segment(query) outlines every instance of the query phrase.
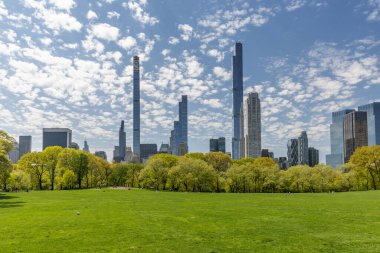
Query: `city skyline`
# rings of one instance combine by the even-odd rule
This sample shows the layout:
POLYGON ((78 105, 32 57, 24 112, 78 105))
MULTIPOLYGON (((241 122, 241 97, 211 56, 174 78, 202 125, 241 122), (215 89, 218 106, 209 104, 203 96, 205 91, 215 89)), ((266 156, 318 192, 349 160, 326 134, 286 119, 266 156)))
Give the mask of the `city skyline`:
POLYGON ((0 116, 6 120, 0 120, 0 127, 14 136, 33 135, 33 150, 41 150, 42 144, 41 128, 66 127, 73 130, 73 142, 82 143, 85 138, 93 150, 106 150, 109 156, 118 140, 117 131, 120 120, 124 119, 126 125, 127 147, 132 145, 132 56, 139 55, 141 59, 141 143, 155 143, 168 142, 172 122, 178 117, 176 106, 182 94, 189 95, 189 151, 207 152, 209 137, 226 136, 226 152, 231 151, 232 127, 232 69, 231 62, 234 42, 241 41, 244 47, 244 94, 254 90, 259 92, 262 102, 262 146, 274 152, 276 156, 286 156, 286 143, 288 138, 296 137, 303 130, 308 131, 310 145, 319 149, 322 163, 326 154, 330 153, 329 129, 331 112, 351 108, 377 101, 380 90, 379 81, 379 18, 375 7, 369 0, 348 3, 285 1, 280 3, 232 1, 227 4, 209 3, 202 1, 180 4, 169 0, 163 5, 174 11, 162 15, 160 3, 153 1, 133 1, 143 10, 138 17, 136 10, 120 1, 99 1, 81 2, 67 1, 67 5, 56 5, 52 2, 16 1, 0 1, 1 14, 0 55, 0 116), (48 22, 48 13, 67 18, 67 22, 48 22), (330 15, 339 10, 339 16, 330 15), (225 29, 219 29, 222 23, 225 29))

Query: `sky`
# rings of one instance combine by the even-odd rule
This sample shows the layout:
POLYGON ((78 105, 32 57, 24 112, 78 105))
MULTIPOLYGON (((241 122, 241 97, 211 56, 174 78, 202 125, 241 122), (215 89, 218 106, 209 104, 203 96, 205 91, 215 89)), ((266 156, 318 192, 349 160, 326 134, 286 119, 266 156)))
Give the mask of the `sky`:
POLYGON ((139 55, 141 68, 141 143, 168 143, 173 123, 178 117, 178 103, 182 95, 189 95, 189 152, 208 152, 210 137, 226 137, 226 149, 231 152, 232 124, 232 59, 234 42, 243 42, 244 93, 255 91, 260 94, 262 113, 262 147, 274 151, 275 157, 286 156, 287 139, 297 137, 304 129, 308 133, 309 145, 319 149, 321 162, 330 151, 329 126, 332 112, 380 100, 380 0, 343 0, 339 1, 309 0, 193 0, 189 1, 169 0, 96 0, 92 1, 66 0, 0 0, 0 127, 17 139, 19 135, 33 135, 33 150, 42 150, 42 127, 67 127, 73 129, 73 140, 83 147, 83 141, 87 139, 91 152, 105 150, 111 160, 113 147, 118 144, 118 130, 121 119, 126 121, 127 146, 132 146, 132 56, 139 55))

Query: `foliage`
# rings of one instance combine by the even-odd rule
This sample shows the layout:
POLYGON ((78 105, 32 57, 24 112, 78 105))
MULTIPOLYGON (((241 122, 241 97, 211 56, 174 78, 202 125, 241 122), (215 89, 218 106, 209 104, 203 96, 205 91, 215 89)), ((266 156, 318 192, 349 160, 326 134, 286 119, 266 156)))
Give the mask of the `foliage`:
POLYGON ((8 135, 5 131, 1 130, 0 131, 0 153, 7 154, 14 149, 14 142, 15 142, 14 138, 8 135))
POLYGON ((12 170, 13 166, 12 167, 12 162, 8 159, 4 153, 0 153, 0 187, 4 190, 8 189, 7 188, 7 184, 9 180, 10 174, 12 170))

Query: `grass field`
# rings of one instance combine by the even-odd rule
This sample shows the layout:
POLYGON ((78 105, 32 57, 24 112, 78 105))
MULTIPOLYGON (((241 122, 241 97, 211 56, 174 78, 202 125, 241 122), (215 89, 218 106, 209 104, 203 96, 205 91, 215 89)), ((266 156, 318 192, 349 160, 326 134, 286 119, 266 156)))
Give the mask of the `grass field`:
POLYGON ((218 194, 158 192, 141 190, 108 190, 57 191, 53 192, 47 191, 23 193, 0 193, 0 252, 226 252, 380 252, 380 191, 325 194, 218 194))

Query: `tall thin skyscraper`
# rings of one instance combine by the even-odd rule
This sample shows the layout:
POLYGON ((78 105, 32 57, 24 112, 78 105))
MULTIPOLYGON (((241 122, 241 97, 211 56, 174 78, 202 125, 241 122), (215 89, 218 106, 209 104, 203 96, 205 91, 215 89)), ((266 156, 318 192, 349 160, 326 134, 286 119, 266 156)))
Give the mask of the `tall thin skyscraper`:
POLYGON ((139 61, 139 57, 134 55, 133 60, 133 152, 139 156, 140 152, 140 78, 139 61))
POLYGON ((302 131, 300 136, 298 138, 298 164, 301 165, 307 165, 309 164, 308 147, 308 139, 306 131, 302 131))
POLYGON ((245 138, 246 146, 246 156, 248 157, 257 158, 261 156, 261 112, 260 99, 258 93, 254 92, 250 92, 246 101, 246 114, 245 112, 247 134, 245 138))
POLYGON ((290 139, 289 141, 288 139, 287 147, 288 165, 288 167, 294 166, 298 164, 298 139, 290 139))
POLYGON ((85 140, 84 143, 83 151, 88 152, 89 154, 90 150, 87 140, 85 140))
POLYGON ((180 132, 179 145, 182 144, 184 148, 183 148, 185 153, 189 152, 188 151, 188 104, 187 95, 182 95, 182 99, 179 103, 179 122, 180 132))
POLYGON ((125 156, 126 146, 126 135, 124 123, 124 119, 123 121, 122 119, 121 124, 119 131, 119 150, 118 155, 120 159, 120 160, 124 160, 125 156))
POLYGON ((367 112, 363 111, 354 111, 349 113, 344 116, 343 127, 344 152, 344 162, 347 163, 354 152, 358 147, 364 146, 368 146, 368 137, 367 116, 367 112))
POLYGON ((232 159, 240 159, 242 154, 240 154, 241 144, 241 132, 240 134, 241 128, 241 118, 240 120, 241 113, 241 109, 243 101, 243 60, 242 43, 238 42, 235 45, 235 54, 233 57, 233 63, 232 61, 233 69, 233 127, 232 150, 232 159))
POLYGON ((347 109, 345 110, 334 112, 332 114, 332 124, 330 124, 330 138, 331 154, 326 155, 326 164, 334 168, 337 168, 338 166, 343 164, 343 120, 345 115, 355 110, 351 109, 347 109))
POLYGON ((369 146, 374 145, 380 145, 380 102, 375 102, 369 104, 360 106, 358 107, 358 111, 363 111, 367 112, 367 116, 368 134, 368 144, 369 146))
POLYGON ((20 158, 24 155, 31 152, 32 140, 32 136, 19 136, 19 156, 20 158))

